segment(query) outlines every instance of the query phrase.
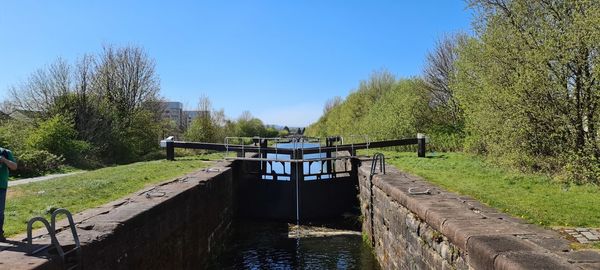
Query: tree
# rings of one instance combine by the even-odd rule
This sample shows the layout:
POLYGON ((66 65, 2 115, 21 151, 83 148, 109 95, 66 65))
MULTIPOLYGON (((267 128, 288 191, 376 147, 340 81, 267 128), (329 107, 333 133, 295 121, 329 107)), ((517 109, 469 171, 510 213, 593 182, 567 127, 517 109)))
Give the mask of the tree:
MULTIPOLYGON (((216 123, 215 119, 212 118, 210 113, 202 114, 202 113, 193 119, 190 126, 186 132, 185 135, 188 140, 204 142, 216 142, 222 140, 222 138, 218 138, 220 128, 219 123, 216 123)), ((198 105, 198 111, 203 112, 210 112, 212 109, 210 100, 207 96, 203 94, 200 98, 198 105)), ((219 119, 220 118, 223 117, 219 115, 219 119)), ((221 119, 217 120, 221 122, 221 119)))
POLYGON ((466 42, 459 51, 458 76, 455 91, 465 111, 466 127, 469 134, 468 143, 471 149, 496 157, 524 169, 555 171, 562 169, 571 172, 572 180, 579 182, 587 181, 600 182, 600 170, 596 163, 600 158, 600 143, 598 139, 600 110, 600 70, 599 66, 600 38, 600 1, 576 1, 474 0, 469 2, 471 7, 477 11, 476 31, 477 37, 466 42))
POLYGON ((429 103, 425 84, 421 79, 399 80, 395 86, 374 103, 372 107, 356 124, 356 129, 362 134, 368 135, 372 139, 377 140, 414 137, 419 132, 424 132, 430 123, 428 115, 430 114, 429 103))
POLYGON ((9 90, 12 105, 17 109, 42 112, 47 113, 59 97, 67 93, 71 90, 71 76, 69 64, 63 59, 59 58, 55 62, 44 68, 40 68, 31 74, 26 81, 17 86, 10 87, 9 90))
POLYGON ((150 151, 158 150, 157 143, 151 143, 154 149, 133 142, 144 142, 157 141, 162 128, 155 128, 155 124, 161 121, 161 111, 158 93, 160 87, 158 77, 154 70, 154 61, 139 47, 131 46, 116 48, 108 45, 99 56, 86 55, 79 59, 73 67, 61 58, 47 67, 37 70, 25 82, 11 88, 11 101, 13 109, 18 109, 38 112, 42 117, 42 121, 50 119, 58 114, 63 114, 73 121, 77 139, 86 141, 93 144, 104 161, 111 163, 117 162, 121 163, 140 159, 150 151), (138 132, 140 121, 149 125, 138 132))
POLYGON ((426 87, 430 94, 430 106, 439 111, 439 115, 442 119, 442 121, 447 123, 458 129, 462 126, 462 112, 450 83, 455 80, 456 74, 455 62, 457 58, 457 48, 458 44, 465 41, 467 37, 463 34, 459 34, 452 36, 446 36, 436 42, 435 49, 427 54, 425 67, 423 71, 423 77, 426 87))
POLYGON ((343 99, 341 97, 337 96, 334 97, 334 98, 327 100, 324 106, 323 110, 323 114, 327 114, 330 111, 335 107, 339 105, 343 102, 343 99))
POLYGON ((236 135, 240 137, 249 137, 260 136, 264 137, 266 133, 266 129, 263 123, 260 119, 253 117, 249 111, 244 111, 237 120, 236 125, 236 135))
POLYGON ((155 72, 155 63, 148 56, 142 48, 133 46, 116 48, 111 46, 106 46, 100 56, 96 67, 95 68, 96 72, 93 83, 92 88, 95 93, 104 99, 111 110, 116 115, 115 119, 118 124, 122 124, 126 126, 132 123, 132 115, 138 110, 143 109, 143 105, 149 102, 151 103, 158 100, 158 93, 160 89, 159 80, 155 72))

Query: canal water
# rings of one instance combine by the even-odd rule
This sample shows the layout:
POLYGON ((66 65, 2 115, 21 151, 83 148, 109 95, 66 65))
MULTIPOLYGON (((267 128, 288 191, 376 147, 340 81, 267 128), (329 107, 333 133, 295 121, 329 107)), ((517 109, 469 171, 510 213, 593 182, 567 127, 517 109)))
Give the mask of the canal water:
POLYGON ((335 229, 319 226, 297 226, 292 224, 242 221, 235 226, 234 234, 227 250, 220 256, 213 259, 209 269, 351 269, 360 269, 371 270, 380 269, 378 264, 372 253, 372 249, 363 241, 360 232, 354 230, 335 229))

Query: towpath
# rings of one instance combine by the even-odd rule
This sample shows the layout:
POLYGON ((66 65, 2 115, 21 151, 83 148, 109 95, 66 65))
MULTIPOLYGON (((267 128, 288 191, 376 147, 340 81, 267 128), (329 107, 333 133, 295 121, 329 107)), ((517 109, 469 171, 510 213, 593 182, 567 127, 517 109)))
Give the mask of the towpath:
POLYGON ((58 178, 77 174, 84 172, 85 171, 78 171, 76 172, 67 173, 61 174, 55 174, 37 177, 23 179, 10 181, 9 180, 8 185, 9 187, 19 185, 25 184, 42 181, 58 178))

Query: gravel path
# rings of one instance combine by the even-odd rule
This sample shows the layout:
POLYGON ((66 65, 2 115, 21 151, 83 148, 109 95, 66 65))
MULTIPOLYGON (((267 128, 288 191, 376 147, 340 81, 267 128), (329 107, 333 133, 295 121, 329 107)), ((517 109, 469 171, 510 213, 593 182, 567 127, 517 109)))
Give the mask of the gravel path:
POLYGON ((42 181, 48 180, 61 177, 77 174, 84 172, 85 171, 77 171, 79 172, 74 172, 62 174, 56 174, 43 176, 39 177, 29 178, 17 180, 9 181, 8 184, 9 187, 19 185, 25 184, 42 181))

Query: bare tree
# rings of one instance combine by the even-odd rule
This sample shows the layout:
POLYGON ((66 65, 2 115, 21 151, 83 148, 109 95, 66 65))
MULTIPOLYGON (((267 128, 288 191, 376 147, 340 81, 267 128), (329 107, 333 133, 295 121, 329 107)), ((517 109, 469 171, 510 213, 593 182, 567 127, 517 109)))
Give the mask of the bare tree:
POLYGON ((198 105, 198 109, 201 117, 208 117, 210 116, 210 112, 212 109, 212 103, 209 97, 205 94, 201 94, 198 105))
POLYGON ((104 115, 103 106, 99 106, 102 100, 99 96, 94 93, 93 86, 94 77, 96 73, 95 66, 95 58, 91 55, 84 55, 76 62, 73 76, 74 80, 74 87, 73 92, 75 97, 73 104, 70 105, 72 110, 75 126, 78 131, 79 137, 88 141, 96 141, 100 138, 108 136, 110 132, 110 122, 104 115))
POLYGON ((71 83, 71 77, 69 64, 65 60, 58 58, 55 62, 44 68, 39 69, 32 73, 26 81, 17 86, 10 87, 9 91, 12 102, 12 106, 17 109, 41 112, 47 112, 51 108, 58 98, 64 95, 70 91, 71 83))
POLYGON ((250 111, 245 110, 245 112, 244 110, 240 116, 239 115, 238 121, 249 121, 253 119, 254 118, 250 112, 250 111))
POLYGON ((394 75, 386 69, 384 68, 382 69, 373 71, 370 76, 368 80, 361 81, 359 87, 358 92, 362 92, 367 93, 372 100, 376 100, 382 96, 385 93, 392 89, 396 83, 396 79, 394 75))
POLYGON ((463 34, 458 34, 453 36, 446 36, 437 41, 434 51, 428 53, 425 68, 423 72, 423 76, 426 83, 427 88, 431 95, 431 106, 435 108, 442 108, 449 114, 450 120, 453 124, 457 124, 461 121, 462 113, 458 103, 454 97, 454 93, 450 85, 457 72, 455 65, 457 58, 457 45, 467 37, 463 34))
POLYGON ((323 114, 325 114, 334 108, 339 105, 343 102, 343 100, 340 96, 336 96, 326 101, 323 110, 323 114))
POLYGON ((216 125, 220 127, 224 127, 227 124, 228 120, 224 112, 224 110, 222 107, 221 109, 213 111, 213 112, 211 115, 211 117, 213 121, 216 125))
POLYGON ((0 103, 0 112, 4 113, 5 114, 11 114, 15 109, 14 110, 14 106, 9 100, 5 100, 0 103))

